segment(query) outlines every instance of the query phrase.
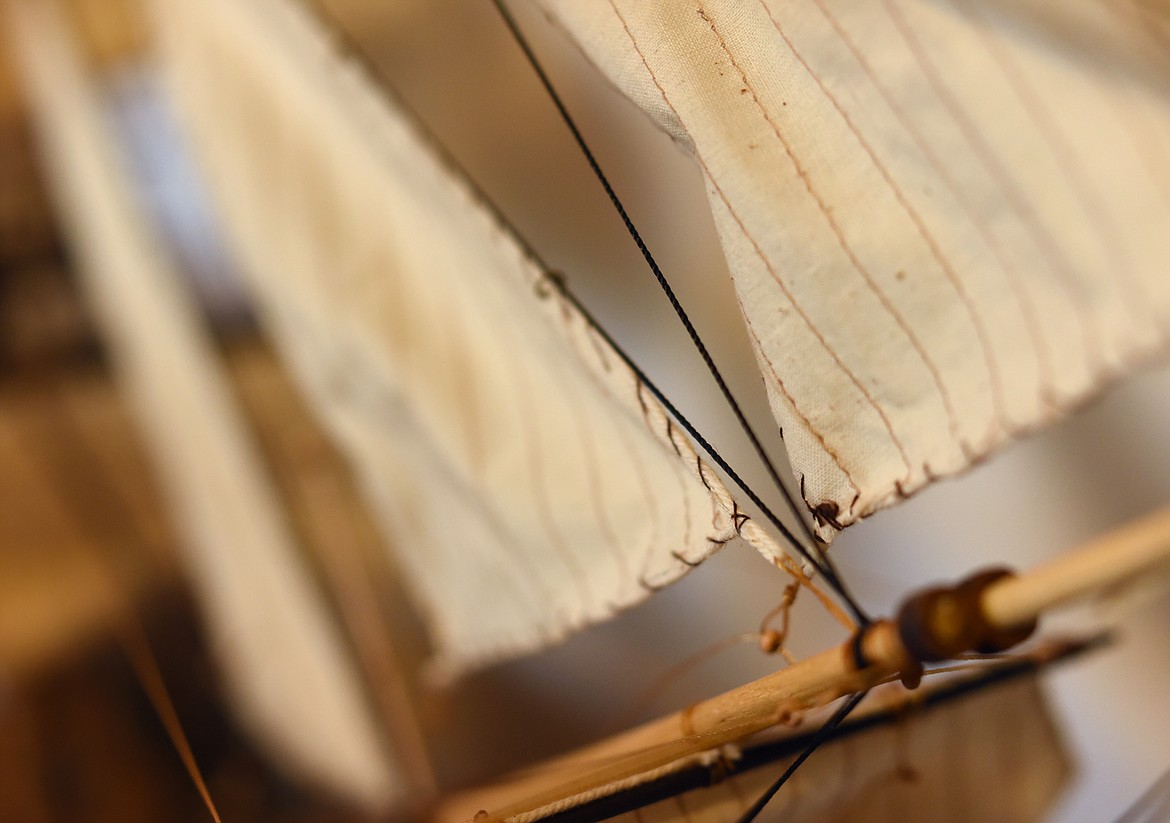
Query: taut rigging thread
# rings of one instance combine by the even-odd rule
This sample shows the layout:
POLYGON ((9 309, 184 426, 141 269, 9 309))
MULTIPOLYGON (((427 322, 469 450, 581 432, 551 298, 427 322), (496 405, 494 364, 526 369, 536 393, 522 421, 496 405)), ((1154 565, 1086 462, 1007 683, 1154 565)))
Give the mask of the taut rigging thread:
POLYGON ((793 495, 786 485, 686 311, 603 170, 583 135, 504 0, 491 0, 544 88, 597 179, 658 283, 756 454, 800 526, 805 540, 799 540, 716 454, 713 449, 656 390, 656 396, 748 496, 803 557, 814 565, 863 626, 871 621, 848 591, 827 554, 821 550, 793 495))
MULTIPOLYGON (((302 7, 331 32, 335 41, 361 69, 365 77, 389 97, 436 154, 438 160, 467 186, 469 192, 483 208, 487 210, 527 257, 544 275, 544 279, 577 310, 588 324, 614 351, 635 376, 708 456, 748 498, 780 533, 798 555, 811 564, 826 581, 863 628, 873 622, 852 596, 826 554, 818 550, 815 540, 809 545, 795 535, 649 377, 579 301, 553 267, 547 263, 515 225, 384 74, 377 69, 362 50, 354 44, 351 38, 315 0, 301 0, 302 7)), ((782 483, 781 489, 790 505, 796 506, 782 483)), ((807 523, 797 513, 802 527, 809 534, 807 523)))
POLYGON ((780 776, 750 808, 738 819, 735 823, 752 823, 776 794, 807 759, 825 742, 830 739, 834 731, 848 716, 867 695, 869 691, 862 691, 851 695, 824 724, 809 743, 780 776))

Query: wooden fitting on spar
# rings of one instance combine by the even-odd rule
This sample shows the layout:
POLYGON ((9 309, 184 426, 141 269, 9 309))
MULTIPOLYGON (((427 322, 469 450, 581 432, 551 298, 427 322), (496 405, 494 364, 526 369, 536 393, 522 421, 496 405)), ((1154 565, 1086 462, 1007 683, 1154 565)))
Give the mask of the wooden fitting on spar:
POLYGON ((487 819, 505 820, 588 793, 594 795, 633 777, 740 739, 777 723, 785 713, 800 713, 898 676, 912 684, 923 663, 976 651, 1004 650, 1029 637, 1041 614, 1060 605, 1120 586, 1160 567, 1170 569, 1170 510, 1170 506, 1093 541, 1040 567, 1016 576, 1001 569, 980 572, 953 587, 927 590, 907 598, 895 619, 875 622, 848 641, 736 689, 695 704, 684 715, 676 713, 556 759, 542 770, 533 770, 495 786, 452 799, 439 819, 466 820, 479 808, 495 809, 487 819), (967 621, 980 628, 969 632, 967 621))
POLYGON ((920 682, 924 664, 956 658, 967 653, 991 654, 1009 650, 1034 634, 1037 622, 1034 618, 1015 625, 998 621, 988 614, 984 606, 985 595, 993 588, 1016 577, 1013 571, 998 567, 977 572, 956 585, 932 587, 913 594, 904 601, 894 620, 880 620, 857 632, 844 646, 848 666, 856 673, 870 672, 882 676, 897 674, 907 688, 915 688, 920 682))
POLYGON ((1034 633, 1037 623, 1035 619, 1016 626, 998 624, 987 615, 982 600, 989 588, 1017 575, 1006 568, 993 568, 976 573, 955 586, 930 588, 907 598, 899 610, 896 620, 899 635, 909 655, 920 663, 951 659, 966 653, 992 654, 1008 650, 1022 642, 1034 633))

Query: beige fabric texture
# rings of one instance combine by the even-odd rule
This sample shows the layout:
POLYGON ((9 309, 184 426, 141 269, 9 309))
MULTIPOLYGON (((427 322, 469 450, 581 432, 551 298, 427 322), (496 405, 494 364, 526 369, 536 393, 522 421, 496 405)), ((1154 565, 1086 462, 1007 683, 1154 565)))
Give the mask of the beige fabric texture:
POLYGON ((1170 318, 1170 28, 1164 6, 1125 0, 848 0, 537 0, 608 77, 695 157, 706 177, 709 199, 771 402, 804 493, 826 536, 946 475, 961 471, 1010 440, 1054 420, 1129 369, 1166 352, 1170 318))
POLYGON ((59 4, 45 0, 10 2, 13 34, 50 183, 91 304, 142 427, 185 538, 185 556, 236 711, 277 763, 301 776, 384 810, 403 799, 406 787, 376 733, 362 686, 315 587, 299 560, 297 547, 261 459, 234 404, 204 325, 138 203, 97 90, 88 78, 59 4))
POLYGON ((166 3, 166 59, 170 78, 230 236, 275 338, 314 407, 348 456, 426 615, 438 652, 436 670, 447 675, 506 656, 537 650, 642 599, 678 578, 739 533, 769 558, 781 551, 739 508, 649 392, 476 198, 311 15, 295 4, 265 0, 166 3))

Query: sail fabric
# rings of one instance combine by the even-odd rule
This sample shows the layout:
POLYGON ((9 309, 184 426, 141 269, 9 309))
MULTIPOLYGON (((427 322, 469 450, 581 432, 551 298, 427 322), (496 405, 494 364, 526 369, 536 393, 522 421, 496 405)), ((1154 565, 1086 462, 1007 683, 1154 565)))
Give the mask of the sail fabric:
POLYGON ((42 0, 10 2, 13 43, 21 65, 48 177, 88 298, 146 436, 173 509, 186 537, 182 548, 235 709, 277 763, 303 777, 383 810, 406 801, 407 786, 397 764, 378 738, 362 686, 321 597, 299 559, 297 545, 261 457, 232 398, 209 336, 168 255, 163 251, 129 183, 127 158, 122 156, 98 92, 87 76, 60 4, 42 0))
POLYGON ((781 551, 738 507, 636 375, 417 131, 304 8, 275 0, 159 2, 156 15, 171 85, 264 318, 312 405, 346 454, 379 518, 433 635, 437 672, 448 675, 507 656, 537 650, 642 599, 677 579, 739 533, 770 557, 781 551))
POLYGON ((700 164, 748 332, 795 470, 824 536, 975 462, 1016 436, 1049 423, 1128 370, 1166 352, 1170 321, 1170 18, 1163 5, 1127 0, 886 0, 839 2, 828 0, 537 0, 603 72, 700 164))

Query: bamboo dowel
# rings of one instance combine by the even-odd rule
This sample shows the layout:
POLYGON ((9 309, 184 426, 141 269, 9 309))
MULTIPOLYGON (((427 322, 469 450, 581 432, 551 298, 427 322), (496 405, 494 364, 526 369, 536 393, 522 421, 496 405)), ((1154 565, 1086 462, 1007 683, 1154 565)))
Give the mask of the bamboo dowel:
POLYGON ((1058 557, 1024 575, 1005 580, 988 589, 981 601, 987 619, 1005 628, 1031 622, 1047 610, 1093 593, 1107 591, 1165 564, 1170 566, 1170 507, 1166 507, 1088 542, 1075 551, 1058 557))
MULTIPOLYGON (((852 640, 767 676, 676 713, 566 755, 508 782, 457 798, 438 811, 437 820, 468 819, 483 809, 492 809, 486 820, 521 819, 564 798, 586 795, 629 778, 669 766, 671 762, 723 746, 846 695, 866 689, 920 665, 904 646, 898 626, 885 619, 872 625, 861 638, 859 650, 865 665, 859 669, 852 640)), ((971 605, 991 628, 1008 631, 1035 621, 1044 612, 1069 601, 1118 586, 1162 564, 1170 564, 1170 507, 1091 541, 1080 548, 1030 572, 991 583, 971 605)))
POLYGON ((872 664, 861 671, 854 666, 848 644, 829 649, 804 661, 679 712, 579 750, 541 766, 540 771, 521 776, 505 786, 489 788, 474 795, 475 808, 464 807, 438 814, 439 819, 466 819, 486 807, 493 809, 487 820, 508 820, 550 804, 557 799, 579 795, 658 769, 685 758, 713 750, 790 719, 797 720, 803 712, 824 705, 841 696, 870 688, 913 662, 906 658, 893 625, 883 620, 864 637, 865 654, 872 664), (508 803, 518 797, 524 800, 508 803))

